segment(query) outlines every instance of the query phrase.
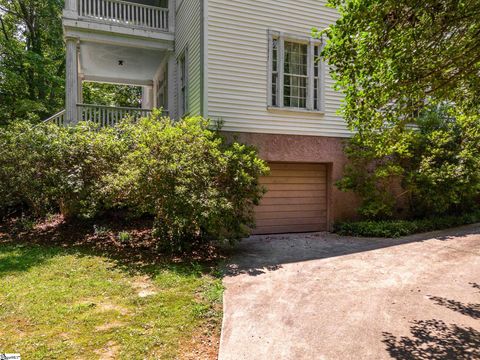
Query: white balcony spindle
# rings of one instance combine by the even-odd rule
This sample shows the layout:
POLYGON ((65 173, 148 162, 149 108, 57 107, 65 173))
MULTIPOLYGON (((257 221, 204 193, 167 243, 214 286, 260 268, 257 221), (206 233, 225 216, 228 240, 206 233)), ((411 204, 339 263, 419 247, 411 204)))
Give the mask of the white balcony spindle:
POLYGON ((94 19, 132 26, 136 26, 155 29, 163 31, 168 31, 170 13, 169 9, 117 0, 78 0, 78 13, 80 17, 94 19))

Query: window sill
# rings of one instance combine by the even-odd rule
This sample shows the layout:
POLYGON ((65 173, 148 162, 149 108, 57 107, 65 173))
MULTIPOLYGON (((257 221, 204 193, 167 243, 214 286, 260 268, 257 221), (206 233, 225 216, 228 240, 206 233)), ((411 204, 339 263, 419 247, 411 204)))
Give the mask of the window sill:
POLYGON ((305 113, 321 115, 325 115, 325 111, 315 110, 311 110, 299 108, 283 107, 281 107, 267 106, 267 110, 270 112, 275 112, 282 113, 286 112, 291 113, 305 113))

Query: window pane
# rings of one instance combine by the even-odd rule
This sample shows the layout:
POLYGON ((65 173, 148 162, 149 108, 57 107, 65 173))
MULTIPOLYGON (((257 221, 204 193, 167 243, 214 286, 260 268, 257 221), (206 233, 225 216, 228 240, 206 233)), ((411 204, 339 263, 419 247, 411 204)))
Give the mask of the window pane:
POLYGON ((278 39, 275 39, 275 37, 272 41, 272 70, 276 72, 277 70, 278 72, 278 66, 277 62, 278 58, 278 39))
POLYGON ((274 73, 272 76, 272 106, 278 106, 277 99, 278 81, 278 74, 274 73))
POLYGON ((290 42, 285 42, 284 91, 284 104, 289 107, 306 108, 307 92, 308 56, 308 48, 306 44, 290 42))

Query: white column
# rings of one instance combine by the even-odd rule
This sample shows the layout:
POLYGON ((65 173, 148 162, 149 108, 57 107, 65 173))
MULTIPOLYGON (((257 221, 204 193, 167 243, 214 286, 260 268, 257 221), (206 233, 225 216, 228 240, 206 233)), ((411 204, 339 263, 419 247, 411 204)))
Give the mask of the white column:
POLYGON ((142 89, 142 109, 152 109, 153 107, 153 85, 151 86, 143 86, 142 89))
POLYGON ((158 78, 155 78, 153 82, 152 93, 152 108, 158 108, 158 101, 157 101, 158 96, 157 92, 158 86, 158 78))
POLYGON ((175 32, 175 23, 176 5, 176 1, 174 0, 169 0, 168 2, 169 14, 168 18, 169 32, 175 32))
POLYGON ((65 103, 66 109, 66 123, 73 125, 78 122, 77 110, 78 92, 78 58, 77 47, 78 39, 74 38, 66 38, 66 87, 65 85, 66 99, 65 103))
POLYGON ((168 61, 168 103, 168 109, 170 118, 175 119, 177 118, 177 88, 178 84, 177 80, 177 68, 176 59, 174 53, 170 53, 168 61))

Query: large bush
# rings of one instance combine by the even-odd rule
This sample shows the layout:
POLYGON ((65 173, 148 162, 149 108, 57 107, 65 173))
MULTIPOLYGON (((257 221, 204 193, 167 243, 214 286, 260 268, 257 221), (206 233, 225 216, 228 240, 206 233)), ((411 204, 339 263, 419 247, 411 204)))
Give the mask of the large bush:
POLYGON ((109 190, 114 203, 125 205, 139 213, 146 213, 155 215, 155 230, 159 239, 173 250, 182 250, 187 246, 199 241, 212 239, 223 240, 233 240, 245 235, 253 224, 253 205, 257 205, 263 193, 257 179, 267 171, 265 163, 257 157, 257 152, 251 147, 235 143, 229 144, 215 131, 210 130, 208 121, 198 117, 186 118, 178 122, 154 116, 150 118, 142 119, 137 123, 127 122, 121 125, 120 130, 129 148, 123 159, 118 172, 110 177, 109 190))
POLYGON ((16 122, 8 127, 0 130, 0 206, 3 210, 26 205, 35 216, 43 216, 50 212, 61 210, 65 216, 92 216, 102 207, 102 196, 105 185, 103 180, 106 174, 114 172, 124 151, 122 147, 123 143, 117 136, 113 129, 98 129, 92 124, 82 123, 75 127, 65 128, 49 123, 33 126, 26 122, 16 122))
POLYGON ((405 176, 404 187, 411 195, 412 211, 415 216, 424 216, 452 212, 467 211, 478 203, 480 192, 480 115, 476 114, 470 115, 456 113, 448 107, 437 107, 423 112, 417 122, 419 131, 415 131, 411 147, 412 158, 405 165, 405 176))
POLYGON ((359 210, 366 219, 384 219, 398 216, 397 210, 401 204, 407 205, 409 215, 419 217, 464 212, 477 205, 480 195, 480 117, 477 113, 469 114, 447 106, 433 106, 424 109, 416 119, 416 127, 398 127, 393 136, 391 130, 386 133, 380 132, 369 134, 368 141, 363 133, 356 133, 347 145, 347 156, 351 160, 344 177, 338 184, 341 189, 354 191, 362 198, 363 202, 359 210), (375 141, 376 137, 388 136, 392 136, 389 154, 383 153, 385 140, 375 141), (395 185, 400 185, 400 191, 392 192, 395 185))
POLYGON ((26 123, 16 123, 0 131, 0 209, 15 208, 22 205, 27 207, 37 216, 60 210, 65 216, 93 216, 106 208, 121 207, 137 215, 153 215, 155 219, 155 231, 162 243, 172 250, 182 250, 190 245, 206 240, 233 240, 245 235, 254 224, 253 206, 258 203, 264 192, 257 179, 267 171, 266 164, 258 158, 255 149, 238 143, 227 143, 217 131, 210 130, 208 121, 198 117, 191 117, 176 122, 156 114, 151 117, 135 122, 128 120, 114 128, 98 128, 85 122, 74 127, 61 127, 47 123, 34 127, 26 123))

